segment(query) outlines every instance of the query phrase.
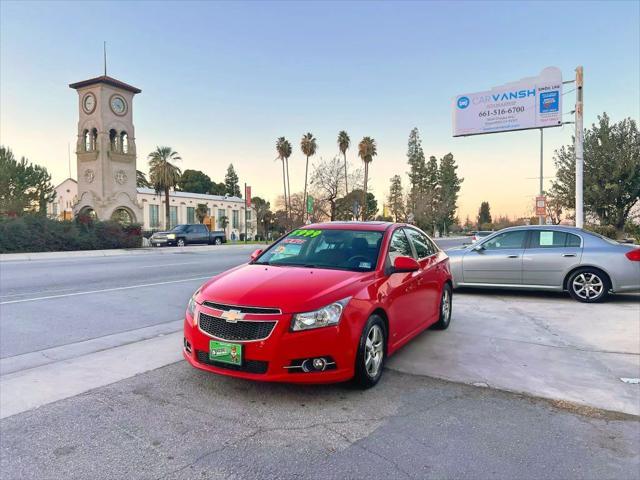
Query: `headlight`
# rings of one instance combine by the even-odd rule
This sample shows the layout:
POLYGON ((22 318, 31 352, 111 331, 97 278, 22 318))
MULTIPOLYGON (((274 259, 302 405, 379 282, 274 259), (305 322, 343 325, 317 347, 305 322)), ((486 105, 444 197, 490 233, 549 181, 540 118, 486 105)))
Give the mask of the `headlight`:
POLYGON ((291 326, 292 331, 299 331, 318 328, 335 325, 339 323, 343 310, 349 301, 351 297, 349 297, 333 303, 315 311, 295 314, 293 316, 291 326))
POLYGON ((197 321, 196 310, 197 305, 196 298, 200 291, 200 289, 198 289, 192 296, 189 301, 188 304, 187 310, 188 314, 192 317, 194 326, 195 325, 197 325, 197 321))
POLYGON ((174 234, 167 234, 167 238, 170 239, 175 239, 176 237, 176 235, 174 234))

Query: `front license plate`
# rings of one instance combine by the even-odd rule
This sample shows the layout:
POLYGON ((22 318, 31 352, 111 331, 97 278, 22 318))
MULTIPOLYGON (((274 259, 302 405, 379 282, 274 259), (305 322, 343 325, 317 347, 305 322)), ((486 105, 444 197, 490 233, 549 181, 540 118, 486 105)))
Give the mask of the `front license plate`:
POLYGON ((210 344, 209 359, 215 361, 236 365, 242 365, 242 344, 231 343, 213 340, 210 340, 210 344))

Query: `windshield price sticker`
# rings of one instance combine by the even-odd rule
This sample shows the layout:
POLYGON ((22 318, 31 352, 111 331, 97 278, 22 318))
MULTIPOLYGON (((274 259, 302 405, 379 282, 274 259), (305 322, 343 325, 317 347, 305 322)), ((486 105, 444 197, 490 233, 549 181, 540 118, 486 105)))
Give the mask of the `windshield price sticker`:
POLYGON ((322 230, 306 229, 299 229, 291 233, 291 236, 300 236, 312 238, 319 236, 322 232, 322 230))
POLYGON ((306 241, 306 239, 292 238, 285 238, 282 242, 282 243, 291 244, 304 244, 306 241))

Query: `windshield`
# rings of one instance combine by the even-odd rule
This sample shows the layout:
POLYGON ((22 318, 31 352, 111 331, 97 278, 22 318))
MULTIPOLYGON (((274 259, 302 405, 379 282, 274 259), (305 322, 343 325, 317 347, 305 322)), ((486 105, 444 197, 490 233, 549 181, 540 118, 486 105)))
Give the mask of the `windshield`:
POLYGON ((380 248, 382 242, 383 232, 377 231, 303 229, 299 229, 292 232, 264 252, 254 264, 280 265, 349 270, 354 271, 371 271, 375 269, 380 248))
POLYGON ((186 225, 177 225, 170 231, 176 232, 180 232, 184 230, 188 226, 186 225))

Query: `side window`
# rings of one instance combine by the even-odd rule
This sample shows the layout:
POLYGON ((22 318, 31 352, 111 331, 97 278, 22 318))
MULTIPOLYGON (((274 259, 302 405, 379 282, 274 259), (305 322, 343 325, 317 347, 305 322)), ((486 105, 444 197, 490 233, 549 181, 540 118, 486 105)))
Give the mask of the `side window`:
POLYGON ((416 230, 410 228, 405 230, 412 242, 416 252, 419 259, 423 259, 431 255, 436 252, 432 248, 428 238, 416 230))
POLYGON ((565 232, 537 230, 531 230, 531 237, 530 248, 563 248, 567 239, 567 235, 565 232))
POLYGON ((399 229, 394 232, 391 239, 390 243, 389 252, 389 258, 392 264, 397 256, 404 256, 413 257, 413 253, 408 239, 405 234, 404 229, 399 229))
POLYGON ((526 235, 526 230, 518 230, 499 234, 487 241, 481 244, 487 250, 512 249, 516 249, 523 248, 524 242, 526 235))
POLYGON ((581 239, 579 236, 572 234, 567 234, 567 238, 566 245, 568 247, 580 247, 581 245, 581 239))

